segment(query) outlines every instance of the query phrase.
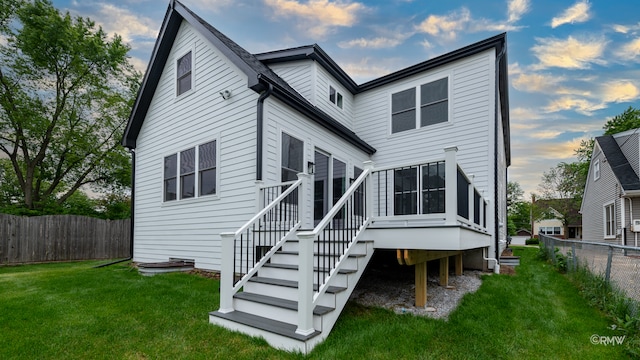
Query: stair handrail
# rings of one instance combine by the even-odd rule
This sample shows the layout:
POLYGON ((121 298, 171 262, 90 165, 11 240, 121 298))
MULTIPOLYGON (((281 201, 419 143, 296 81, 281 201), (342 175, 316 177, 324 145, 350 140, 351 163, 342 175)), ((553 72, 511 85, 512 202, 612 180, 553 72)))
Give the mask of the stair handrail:
MULTIPOLYGON (((355 192, 370 176, 373 170, 373 166, 367 166, 360 176, 356 179, 342 196, 312 231, 301 232, 297 234, 299 238, 312 238, 315 240, 319 235, 331 222, 355 192)), ((364 219, 356 232, 356 236, 350 241, 350 244, 330 271, 329 275, 322 284, 318 284, 318 292, 314 291, 313 300, 314 307, 316 305, 320 297, 327 291, 329 283, 343 263, 348 257, 352 249, 356 239, 369 224, 372 219, 368 211, 372 205, 366 200, 364 219)), ((368 189, 365 191, 369 192, 372 190, 368 189)))
MULTIPOLYGON (((234 259, 222 259, 220 286, 220 312, 225 313, 233 311, 233 295, 237 293, 246 283, 271 257, 283 244, 286 240, 298 230, 301 224, 300 216, 299 215, 297 221, 276 243, 241 279, 234 283, 235 277, 234 259)), ((229 252, 234 257, 235 240, 263 217, 271 210, 278 205, 294 191, 302 188, 302 185, 308 175, 304 174, 298 174, 298 180, 294 182, 282 183, 283 186, 290 185, 290 186, 237 230, 232 232, 226 232, 220 233, 221 241, 221 253, 224 257, 229 252)))

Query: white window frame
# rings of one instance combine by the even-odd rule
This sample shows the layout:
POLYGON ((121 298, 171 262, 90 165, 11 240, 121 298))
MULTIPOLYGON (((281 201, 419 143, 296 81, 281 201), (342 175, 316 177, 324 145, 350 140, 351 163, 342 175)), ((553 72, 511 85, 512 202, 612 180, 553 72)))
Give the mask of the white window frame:
POLYGON ((196 58, 195 45, 194 45, 177 54, 174 60, 174 78, 173 78, 175 90, 174 94, 177 100, 185 97, 195 92, 196 84, 195 80, 196 68, 196 58), (191 52, 191 88, 180 94, 178 92, 178 60, 184 57, 184 56, 191 52))
POLYGON ((603 204, 603 233, 605 239, 612 239, 616 238, 616 218, 615 201, 614 201, 603 204), (610 217, 608 220, 608 215, 610 217))
POLYGON ((422 129, 432 129, 439 126, 447 125, 452 123, 452 111, 451 107, 452 101, 452 92, 451 73, 441 74, 417 81, 411 83, 401 87, 396 87, 390 90, 388 96, 389 112, 388 119, 388 134, 394 136, 413 132, 422 129), (421 126, 421 113, 422 109, 421 98, 421 86, 447 78, 447 119, 446 121, 424 126, 421 126), (415 89, 415 104, 414 108, 416 113, 415 120, 415 128, 397 132, 393 133, 393 120, 392 115, 393 95, 412 88, 415 89))
POLYGON ((597 159, 593 162, 593 180, 596 181, 600 178, 601 174, 600 163, 600 161, 601 160, 597 159))
POLYGON ((184 147, 182 150, 166 154, 161 158, 162 165, 162 169, 164 169, 164 161, 168 157, 175 155, 177 159, 175 179, 176 179, 176 186, 175 190, 176 194, 176 199, 170 200, 165 200, 165 185, 164 170, 162 174, 161 200, 163 205, 168 205, 180 203, 196 201, 203 198, 210 199, 212 198, 219 199, 219 195, 221 191, 220 180, 220 143, 219 136, 216 137, 189 147, 184 147), (200 146, 215 141, 216 156, 215 177, 216 189, 215 193, 200 195, 200 166, 199 162, 200 156, 200 146), (195 177, 194 182, 194 196, 186 198, 182 198, 181 186, 180 161, 182 153, 195 147, 195 168, 194 173, 195 177))
POLYGON ((340 109, 343 109, 344 101, 344 97, 337 87, 333 85, 329 85, 329 93, 328 91, 329 97, 329 102, 333 103, 336 106, 340 109), (332 89, 334 93, 333 100, 331 97, 332 93, 331 95, 332 89))

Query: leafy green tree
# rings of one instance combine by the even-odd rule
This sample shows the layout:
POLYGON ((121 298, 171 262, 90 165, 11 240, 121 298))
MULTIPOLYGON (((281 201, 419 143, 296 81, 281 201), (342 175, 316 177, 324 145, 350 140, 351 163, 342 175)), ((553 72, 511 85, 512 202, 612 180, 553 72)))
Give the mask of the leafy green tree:
MULTIPOLYGON (((580 162, 568 163, 563 162, 543 173, 542 182, 538 185, 544 205, 552 208, 559 213, 558 217, 562 222, 565 229, 565 233, 568 233, 568 225, 578 221, 579 215, 576 210, 580 208, 588 171, 588 166, 585 168, 580 162)), ((546 209, 540 209, 539 213, 544 214, 546 209)), ((549 213, 546 212, 548 218, 549 213)))
POLYGON ((606 122, 603 128, 605 130, 604 135, 611 135, 625 131, 631 129, 640 128, 640 110, 634 108, 630 106, 629 108, 625 110, 622 114, 617 115, 611 119, 606 122))
POLYGON ((29 210, 43 209, 53 203, 62 206, 80 187, 89 186, 105 191, 129 187, 130 171, 129 156, 119 144, 139 83, 140 76, 129 63, 127 55, 129 48, 118 35, 111 38, 90 19, 59 12, 49 0, 0 0, 0 47, 0 153, 4 153, 11 165, 2 182, 14 182, 6 188, 19 188, 18 204, 29 210))

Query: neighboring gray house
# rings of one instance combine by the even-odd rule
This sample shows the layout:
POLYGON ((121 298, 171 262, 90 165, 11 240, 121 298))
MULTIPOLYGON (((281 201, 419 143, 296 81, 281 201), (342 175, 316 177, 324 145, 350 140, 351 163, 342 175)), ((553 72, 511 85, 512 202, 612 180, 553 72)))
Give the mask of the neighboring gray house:
POLYGON ((449 257, 455 258, 456 271, 462 271, 462 259, 468 267, 500 269, 496 259, 506 244, 506 178, 510 155, 506 34, 498 35, 368 82, 357 85, 317 44, 259 54, 251 54, 178 2, 171 0, 122 143, 132 151, 134 162, 134 262, 157 262, 175 258, 193 260, 197 268, 221 271, 220 309, 210 314, 210 322, 264 338, 274 346, 306 352, 327 337, 375 249, 387 249, 404 264, 416 266, 416 302, 426 301, 426 261, 440 260, 442 281, 446 282, 449 257))
POLYGON ((581 208, 583 227, 583 240, 588 241, 606 242, 632 246, 638 246, 638 231, 640 231, 640 180, 638 176, 640 169, 640 147, 638 129, 635 129, 616 134, 596 137, 581 208), (633 227, 634 219, 638 222, 638 226, 633 227))

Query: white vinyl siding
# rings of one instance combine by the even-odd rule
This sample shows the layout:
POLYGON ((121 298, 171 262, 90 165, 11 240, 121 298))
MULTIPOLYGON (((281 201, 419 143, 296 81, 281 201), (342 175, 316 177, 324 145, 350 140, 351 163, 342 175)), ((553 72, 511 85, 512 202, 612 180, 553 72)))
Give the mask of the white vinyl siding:
POLYGON ((315 100, 313 94, 315 90, 313 85, 315 82, 314 76, 315 63, 311 60, 304 60, 306 61, 290 62, 279 64, 274 64, 270 65, 271 69, 301 95, 310 102, 315 104, 315 100))
MULTIPOLYGON (((444 158, 444 148, 455 146, 459 149, 456 155, 465 174, 475 174, 474 182, 488 199, 492 199, 494 195, 493 172, 496 153, 494 143, 495 121, 495 72, 494 51, 488 51, 483 53, 455 62, 429 72, 398 81, 392 84, 376 88, 360 94, 356 98, 356 133, 365 141, 377 150, 373 157, 376 166, 388 166, 428 160, 436 160, 444 158), (449 76, 450 122, 433 125, 390 135, 390 99, 392 93, 442 78, 449 76)), ((504 158, 504 151, 499 149, 500 157, 504 158)))
POLYGON ((235 230, 255 214, 255 186, 256 102, 259 95, 247 87, 247 77, 195 30, 183 22, 175 40, 137 140, 136 157, 136 183, 134 245, 134 260, 138 262, 167 261, 170 257, 194 259, 198 268, 220 270, 220 233, 235 230), (216 168, 220 170, 217 175, 216 194, 167 202, 163 202, 163 162, 165 157, 209 142, 217 140, 216 168), (193 80, 199 90, 176 101, 176 81, 175 64, 178 57, 189 51, 193 51, 193 61, 201 71, 195 71, 193 80), (234 95, 228 100, 224 100, 217 94, 227 89, 234 95))

